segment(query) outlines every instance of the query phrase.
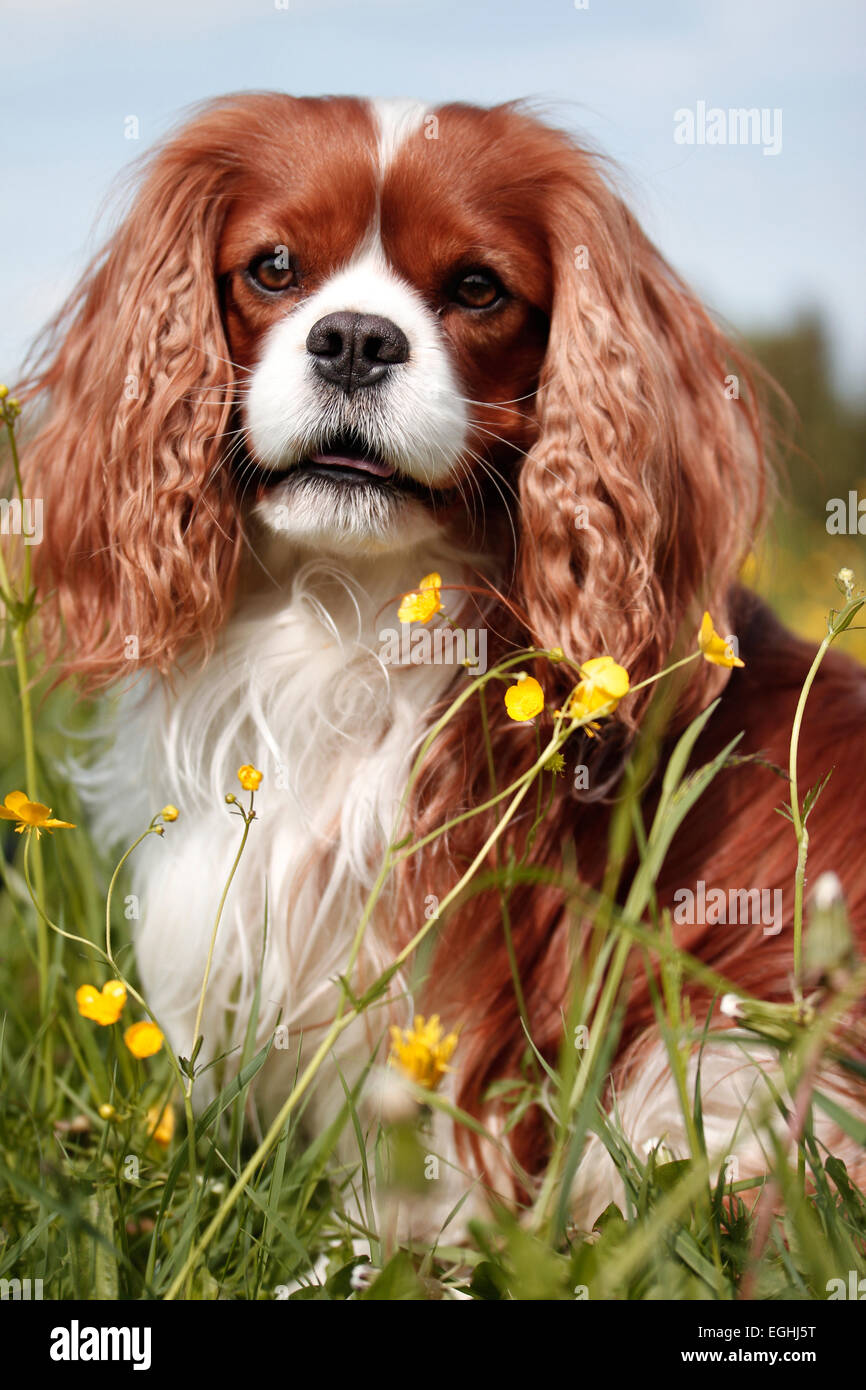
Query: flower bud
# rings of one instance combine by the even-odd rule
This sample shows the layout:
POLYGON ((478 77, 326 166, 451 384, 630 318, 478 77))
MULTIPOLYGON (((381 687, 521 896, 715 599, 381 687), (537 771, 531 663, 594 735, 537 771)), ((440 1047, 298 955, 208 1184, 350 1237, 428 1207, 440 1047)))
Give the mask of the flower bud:
POLYGON ((840 986, 848 972, 855 966, 857 955, 842 886, 838 876, 830 870, 817 877, 813 890, 808 923, 804 941, 804 965, 807 979, 813 982, 823 981, 834 987, 840 986))

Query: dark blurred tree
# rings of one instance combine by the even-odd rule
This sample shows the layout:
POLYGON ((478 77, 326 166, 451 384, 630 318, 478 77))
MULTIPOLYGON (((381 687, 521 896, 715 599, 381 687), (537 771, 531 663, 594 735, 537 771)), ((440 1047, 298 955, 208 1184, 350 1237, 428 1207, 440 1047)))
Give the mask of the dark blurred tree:
MULTIPOLYGON (((866 582, 866 542, 860 534, 833 535, 827 532, 828 502, 834 498, 846 499, 851 488, 866 497, 866 397, 858 401, 846 399, 836 383, 826 326, 817 312, 802 312, 787 331, 752 336, 747 340, 756 358, 787 395, 788 405, 776 396, 769 403, 780 433, 780 472, 777 504, 769 532, 745 578, 766 597, 789 626, 817 643, 826 632, 826 612, 839 601, 834 578, 840 567, 851 566, 861 583, 866 582)), ((844 648, 866 662, 866 631, 852 629, 845 637, 844 648)))
POLYGON ((785 478, 782 488, 796 508, 815 520, 825 518, 827 499, 847 495, 848 490, 866 481, 866 407, 844 400, 834 382, 826 328, 817 312, 803 312, 789 331, 750 337, 748 341, 756 357, 787 394, 796 413, 793 420, 777 400, 773 404, 773 412, 789 444, 782 452, 785 478))

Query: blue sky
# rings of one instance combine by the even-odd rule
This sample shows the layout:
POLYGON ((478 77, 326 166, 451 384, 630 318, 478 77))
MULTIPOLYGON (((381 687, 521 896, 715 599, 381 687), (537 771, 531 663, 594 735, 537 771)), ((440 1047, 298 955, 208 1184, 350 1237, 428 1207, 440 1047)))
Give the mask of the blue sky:
POLYGON ((839 380, 852 395, 866 387, 864 110, 866 10, 861 0, 710 0, 593 0, 582 10, 571 0, 168 0, 4 0, 1 146, 4 213, 0 233, 0 376, 13 380, 28 344, 74 283, 99 240, 93 226, 130 162, 171 127, 188 104, 232 89, 271 88, 302 94, 345 92, 489 103, 524 95, 546 102, 555 120, 589 138, 620 162, 629 198, 650 234, 714 310, 740 329, 786 325, 800 309, 819 308, 828 321, 839 380), (782 109, 782 149, 767 157, 759 145, 682 145, 674 142, 674 112, 706 106, 782 109), (124 119, 138 116, 140 140, 124 139, 124 119))

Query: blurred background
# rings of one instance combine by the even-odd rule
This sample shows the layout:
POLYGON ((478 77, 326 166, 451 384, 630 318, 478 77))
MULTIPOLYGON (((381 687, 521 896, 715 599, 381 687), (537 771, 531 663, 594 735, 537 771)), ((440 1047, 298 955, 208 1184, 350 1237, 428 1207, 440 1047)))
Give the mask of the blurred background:
MULTIPOLYGON (((864 38, 866 11, 859 0, 831 0, 820 7, 802 0, 659 0, 319 0, 150 0, 146 6, 116 4, 116 0, 4 0, 0 141, 4 214, 0 228, 0 380, 15 382, 31 340, 63 299, 112 224, 110 195, 138 156, 167 131, 193 102, 231 90, 270 87, 300 94, 347 92, 488 103, 527 96, 544 106, 553 120, 586 137, 619 163, 622 187, 649 233, 718 317, 748 340, 788 394, 799 415, 771 537, 748 567, 748 581, 769 595, 787 621, 810 637, 823 636, 825 612, 837 597, 832 575, 844 564, 866 578, 863 536, 827 533, 829 500, 866 497, 866 316, 864 312, 864 38), (742 108, 765 110, 773 141, 699 143, 700 105, 706 110, 742 108), (695 113, 696 142, 678 143, 684 112, 695 113)), ((866 641, 852 633, 845 643, 866 658, 866 641)))

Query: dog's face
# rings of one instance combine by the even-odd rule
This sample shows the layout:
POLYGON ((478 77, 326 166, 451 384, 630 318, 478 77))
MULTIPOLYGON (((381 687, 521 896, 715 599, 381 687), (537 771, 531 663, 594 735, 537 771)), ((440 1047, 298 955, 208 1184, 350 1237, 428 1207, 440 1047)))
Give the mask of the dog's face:
POLYGON ((427 121, 422 106, 385 103, 345 108, 342 121, 316 121, 287 147, 278 142, 260 154, 268 175, 235 200, 221 237, 217 268, 230 357, 240 370, 240 408, 245 446, 234 468, 246 500, 272 533, 326 547, 375 550, 417 542, 435 525, 459 521, 493 488, 505 496, 514 462, 536 437, 533 397, 546 346, 551 269, 545 245, 524 208, 518 216, 507 191, 514 175, 497 167, 482 129, 427 121))
MULTIPOLYGON (((192 644, 211 644, 231 613, 243 552, 280 551, 279 583, 290 582, 298 545, 375 560, 406 545, 406 588, 414 583, 431 533, 446 528, 449 544, 477 556, 480 541, 498 560, 497 586, 520 630, 514 640, 561 647, 574 660, 611 652, 639 680, 663 665, 675 636, 707 606, 724 629, 730 586, 754 535, 762 499, 761 423, 746 364, 650 244, 590 153, 515 106, 435 108, 273 94, 245 94, 215 102, 152 155, 138 198, 56 325, 53 355, 29 391, 44 394, 48 408, 26 460, 27 488, 45 501, 45 539, 34 558, 48 645, 96 683, 128 675, 127 638, 135 635, 139 662, 166 670, 192 644), (725 390, 732 369, 738 373, 738 393, 725 390)), ((716 678, 703 671, 692 683, 697 708, 716 678)))

